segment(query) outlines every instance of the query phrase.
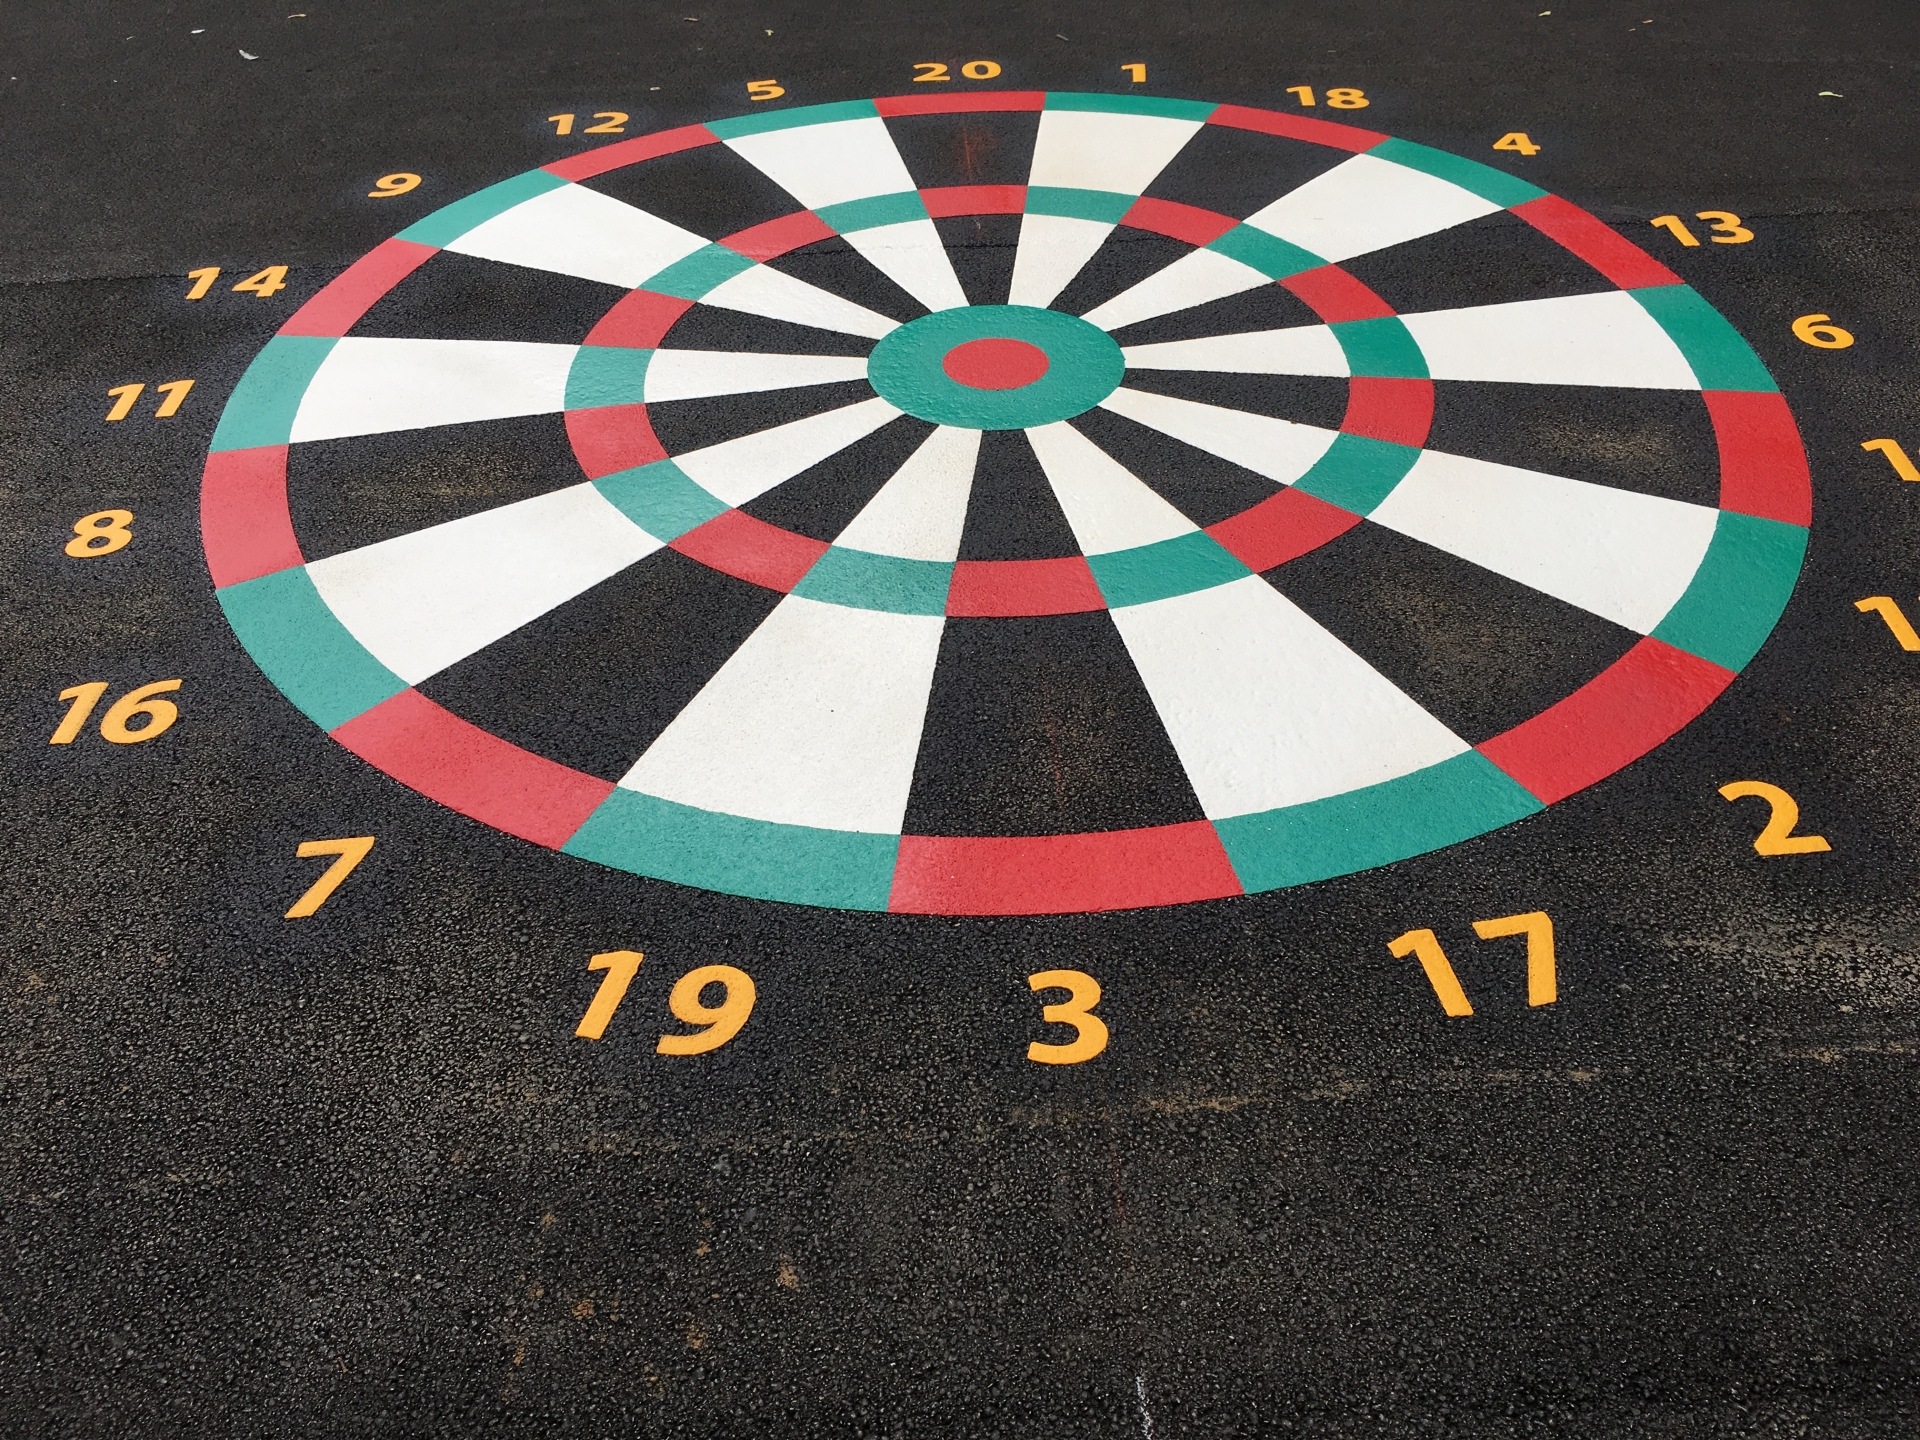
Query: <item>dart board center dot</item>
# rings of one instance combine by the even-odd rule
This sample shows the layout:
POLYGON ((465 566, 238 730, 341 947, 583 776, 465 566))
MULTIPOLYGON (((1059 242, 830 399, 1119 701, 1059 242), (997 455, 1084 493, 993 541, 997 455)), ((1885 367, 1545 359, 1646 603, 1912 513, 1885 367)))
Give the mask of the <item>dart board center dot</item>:
POLYGON ((1040 379, 1052 364, 1045 350, 1025 341, 1001 337, 984 337, 957 345, 946 353, 941 366, 949 377, 961 384, 980 390, 1010 390, 1026 386, 1040 379))

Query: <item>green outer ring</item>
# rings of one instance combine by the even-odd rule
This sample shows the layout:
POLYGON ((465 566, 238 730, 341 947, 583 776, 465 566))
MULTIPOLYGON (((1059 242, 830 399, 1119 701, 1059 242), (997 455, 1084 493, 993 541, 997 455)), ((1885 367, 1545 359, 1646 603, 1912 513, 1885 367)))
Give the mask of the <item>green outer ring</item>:
POLYGON ((896 408, 934 423, 983 430, 1022 429, 1061 421, 1089 410, 1118 388, 1127 369, 1120 345, 1104 331, 1082 319, 1061 312, 1029 306, 970 306, 940 311, 900 326, 877 343, 868 360, 868 379, 877 393, 896 408), (1051 364, 1045 374, 1027 386, 1000 391, 975 389, 952 380, 941 367, 945 356, 955 346, 981 338, 1009 338, 1035 345, 1046 353, 1051 364))

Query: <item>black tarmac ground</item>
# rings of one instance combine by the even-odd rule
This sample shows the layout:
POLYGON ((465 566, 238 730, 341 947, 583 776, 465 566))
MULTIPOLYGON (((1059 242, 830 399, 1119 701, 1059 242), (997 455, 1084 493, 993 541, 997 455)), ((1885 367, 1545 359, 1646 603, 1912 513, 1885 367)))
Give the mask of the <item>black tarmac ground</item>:
POLYGON ((20 3, 0 11, 0 1004, 0 1431, 10 1436, 1235 1436, 1882 1437, 1920 1426, 1920 936, 1916 665, 1854 600, 1920 589, 1920 498, 1864 440, 1920 445, 1918 25, 1901 0, 1236 0, 1232 3, 866 4, 20 3), (1235 901, 1082 918, 963 920, 845 914, 727 898, 617 873, 520 843, 405 790, 320 734, 257 672, 222 620, 198 548, 199 466, 226 391, 292 308, 380 240, 441 203, 572 151, 545 116, 624 109, 632 133, 742 112, 745 81, 776 76, 793 104, 902 92, 917 61, 996 59, 1008 88, 1125 89, 1120 64, 1146 63, 1153 93, 1277 107, 1291 85, 1364 87, 1368 127, 1501 164, 1601 215, 1678 271, 1753 341, 1806 434, 1817 503, 1807 570, 1774 637, 1719 704, 1653 755, 1527 822, 1388 869, 1235 901), (181 677, 180 721, 153 744, 49 746, 69 685, 181 677), (759 1002, 737 1040, 693 1060, 655 1054, 673 978, 708 962, 749 970, 759 1002), (1113 1043, 1084 1066, 1032 1065, 1024 1047, 1051 1034, 1025 977, 1058 966, 1096 974, 1113 1043), (1470 922, 1540 908, 1555 918, 1561 999, 1529 1009, 1518 940, 1475 943, 1470 922), (1750 777, 1785 786, 1830 853, 1761 859, 1757 802, 1723 803, 1716 787, 1750 777), (374 852, 315 918, 280 918, 324 862, 295 858, 301 840, 372 833, 374 852), (1388 939, 1430 925, 1449 949, 1479 1013, 1452 1021, 1388 939), (603 1041, 573 1035, 599 980, 585 960, 615 948, 648 956, 603 1041), (112 506, 136 511, 136 544, 100 563, 63 556, 76 517, 112 506), (102 421, 109 386, 194 377, 173 420, 102 421), (292 266, 282 294, 183 300, 189 269, 292 266), (1649 218, 1734 210, 1755 242, 1680 249, 1649 218), (1854 333, 1849 350, 1812 349, 1789 326, 1820 311, 1854 333), (372 179, 399 170, 426 177, 409 197, 368 200, 372 179), (1539 155, 1491 154, 1506 131, 1528 132, 1539 155))

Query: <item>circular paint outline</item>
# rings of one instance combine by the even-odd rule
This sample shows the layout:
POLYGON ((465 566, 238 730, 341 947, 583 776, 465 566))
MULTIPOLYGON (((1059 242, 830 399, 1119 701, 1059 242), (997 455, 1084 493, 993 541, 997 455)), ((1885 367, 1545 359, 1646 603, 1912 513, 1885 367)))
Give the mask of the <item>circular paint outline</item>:
POLYGON ((1053 423, 1087 412, 1118 389, 1127 369, 1119 344, 1103 330, 1076 316, 1031 306, 993 304, 937 311, 903 324, 878 341, 868 356, 868 380, 878 395, 899 410, 937 424, 981 430, 1016 430, 1053 423), (1044 374, 1030 384, 1001 390, 977 389, 954 380, 943 368, 947 353, 962 344, 985 339, 1016 339, 1040 349, 1050 362, 1044 374))
MULTIPOLYGON (((1665 266, 1580 208, 1481 163, 1345 125, 1245 107, 1125 96, 1002 91, 950 97, 897 97, 752 115, 622 141, 515 178, 443 207, 362 258, 300 309, 251 362, 222 412, 202 480, 202 536, 211 577, 234 634, 277 689, 339 742, 408 787, 493 828, 606 865, 723 893, 837 908, 960 915, 1070 913, 1182 903, 1266 891, 1377 867, 1487 833, 1593 784, 1650 751, 1704 711, 1765 642, 1795 590, 1811 520, 1811 482, 1797 425, 1771 376, 1738 332, 1665 266), (1715 535, 1686 592, 1652 633, 1571 695, 1459 757, 1390 782, 1258 815, 1127 830, 1044 836, 853 836, 711 813, 616 815, 624 803, 612 784, 536 755, 460 719, 386 671, 335 618, 306 576, 286 497, 287 448, 300 397, 329 349, 378 299, 463 231, 553 186, 758 128, 824 123, 856 116, 1050 108, 1177 115, 1363 153, 1423 171, 1490 199, 1580 257, 1645 307, 1693 366, 1721 453, 1721 497, 1715 535)), ((1151 228, 1205 228, 1208 213, 1140 198, 1120 220, 1154 218, 1151 228)), ((961 187, 980 211, 1017 211, 1004 187, 961 187)))

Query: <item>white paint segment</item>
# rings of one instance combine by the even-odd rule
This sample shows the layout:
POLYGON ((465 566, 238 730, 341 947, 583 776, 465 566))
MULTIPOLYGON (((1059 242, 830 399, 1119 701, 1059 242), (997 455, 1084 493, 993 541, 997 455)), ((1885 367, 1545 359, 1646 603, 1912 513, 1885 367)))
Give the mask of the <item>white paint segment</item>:
POLYGON ((1216 820, 1316 800, 1401 776, 1465 752, 1469 746, 1265 581, 1252 575, 1239 581, 1110 612, 1207 816, 1216 820))
POLYGON ((881 834, 901 832, 945 618, 841 607, 791 595, 784 598, 622 778, 619 785, 681 804, 778 823, 881 834))
POLYGON ((1410 314, 1400 317, 1421 348, 1433 379, 1698 390, 1701 386, 1686 358, 1659 323, 1629 293, 1617 291, 1410 314))
POLYGON ((1084 554, 1094 555, 1136 547, 1192 533, 1198 529, 1187 517, 1066 421, 1028 429, 1026 434, 1084 554))
POLYGON ((1217 251, 1202 248, 1187 254, 1088 312, 1083 318, 1108 331, 1277 282, 1261 271, 1217 251))
POLYGON ((958 558, 980 442, 980 431, 943 426, 934 431, 840 533, 833 544, 866 552, 914 559, 951 562, 958 558))
POLYGON ((1337 438, 1337 432, 1275 418, 1123 387, 1102 402, 1102 407, 1286 486, 1298 480, 1324 455, 1337 438))
POLYGON ((725 281, 700 297, 700 303, 821 329, 879 339, 898 327, 900 323, 762 263, 725 281))
POLYGON ((882 118, 873 116, 737 136, 723 142, 793 195, 804 207, 815 209, 852 200, 916 190, 915 185, 882 118))
POLYGON ((368 651, 409 684, 416 684, 528 623, 658 549, 662 543, 638 527, 589 484, 579 484, 309 563, 306 572, 333 613, 368 651))
POLYGON ((1139 196, 1202 127, 1203 121, 1121 113, 1046 109, 1040 115, 1028 185, 1087 189, 1139 196))
POLYGON ((737 507, 856 442, 902 414, 883 400, 876 398, 815 415, 674 457, 675 464, 698 484, 730 506, 737 507))
POLYGON ((1369 519, 1641 633, 1650 633, 1687 588, 1712 538, 1719 511, 1684 502, 1428 450, 1369 519))
POLYGON ((865 379, 868 365, 863 357, 850 357, 665 349, 653 352, 645 374, 644 399, 653 402, 754 392, 865 379))
POLYGON ((289 436, 293 443, 562 411, 566 380, 578 346, 525 342, 345 337, 334 344, 302 396, 289 436))
POLYGON ((966 306, 968 302, 932 219, 920 219, 848 232, 844 237, 853 248, 915 299, 932 311, 966 306))
POLYGON ((1328 261, 1336 262, 1415 239, 1498 211, 1504 207, 1432 175, 1364 154, 1351 158, 1303 184, 1247 219, 1246 223, 1274 234, 1328 261))
POLYGON ((1055 299, 1100 248, 1115 226, 1108 223, 1073 217, 1029 213, 1022 216, 1008 303, 1045 308, 1055 299))
POLYGON ((632 289, 671 264, 706 246, 707 240, 640 209, 583 186, 569 184, 531 198, 487 220, 445 247, 451 251, 607 283, 632 289))
POLYGON ((1124 347, 1122 353, 1129 368, 1164 370, 1195 370, 1221 373, 1274 374, 1345 377, 1351 373, 1344 350, 1328 325, 1311 325, 1124 347))

